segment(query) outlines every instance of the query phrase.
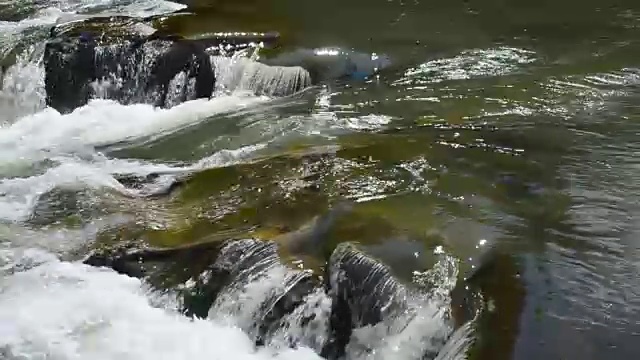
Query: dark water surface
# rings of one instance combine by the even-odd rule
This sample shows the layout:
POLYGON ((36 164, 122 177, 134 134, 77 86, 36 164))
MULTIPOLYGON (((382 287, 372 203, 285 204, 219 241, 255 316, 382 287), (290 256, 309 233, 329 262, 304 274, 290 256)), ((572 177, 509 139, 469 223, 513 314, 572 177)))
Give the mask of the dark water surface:
MULTIPOLYGON (((217 150, 237 148, 270 140, 270 144, 255 162, 202 171, 169 200, 149 200, 161 212, 182 220, 171 229, 145 229, 150 240, 167 245, 200 239, 212 233, 278 234, 296 228, 340 199, 354 199, 361 222, 345 221, 343 233, 364 243, 378 244, 399 229, 427 242, 439 237, 463 260, 474 256, 477 243, 484 239, 496 250, 495 260, 478 280, 491 305, 481 324, 481 340, 470 356, 480 360, 629 359, 640 357, 640 144, 640 2, 627 0, 581 1, 431 0, 192 1, 194 14, 167 19, 163 25, 188 36, 223 30, 282 32, 284 46, 335 46, 390 55, 395 66, 365 83, 331 84, 280 102, 198 125, 145 144, 112 151, 113 156, 179 162, 197 160, 217 150)), ((397 246, 397 267, 412 266, 402 259, 413 251, 397 246)), ((132 212, 147 211, 134 201, 122 205, 132 212)))
MULTIPOLYGON (((502 254, 495 270, 483 281, 496 306, 486 325, 486 346, 478 354, 481 359, 628 359, 640 355, 640 266, 639 215, 640 146, 636 140, 640 131, 639 114, 640 4, 632 1, 343 1, 327 0, 315 2, 277 1, 240 7, 249 19, 259 18, 255 28, 266 30, 275 24, 291 44, 307 46, 333 45, 388 54, 395 59, 395 68, 366 84, 329 87, 325 102, 292 113, 321 120, 324 113, 346 119, 370 114, 390 120, 385 130, 345 135, 327 141, 345 146, 319 173, 322 195, 299 195, 287 206, 307 208, 304 198, 345 195, 362 201, 361 206, 383 214, 398 226, 421 232, 439 232, 459 243, 474 243, 483 237, 499 245, 502 254)), ((217 22, 204 15, 201 21, 184 24, 183 32, 217 30, 217 22)))

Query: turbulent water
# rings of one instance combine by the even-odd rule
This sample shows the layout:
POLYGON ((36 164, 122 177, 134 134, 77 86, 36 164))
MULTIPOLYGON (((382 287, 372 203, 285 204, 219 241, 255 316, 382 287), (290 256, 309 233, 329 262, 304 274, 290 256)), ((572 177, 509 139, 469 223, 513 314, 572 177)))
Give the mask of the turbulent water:
MULTIPOLYGON (((1 49, 5 54, 17 52, 17 61, 3 73, 0 138, 0 172, 3 178, 0 184, 0 215, 3 231, 0 253, 0 359, 65 359, 164 358, 168 359, 255 358, 272 358, 269 349, 255 353, 248 337, 236 326, 208 320, 191 321, 173 309, 172 298, 154 298, 139 281, 108 271, 61 260, 69 251, 81 247, 93 238, 99 229, 118 220, 96 218, 81 229, 47 228, 34 229, 23 224, 30 219, 41 196, 54 189, 99 189, 136 197, 112 176, 118 173, 145 175, 152 172, 203 169, 240 161, 266 144, 260 142, 237 149, 225 150, 180 166, 158 162, 110 157, 98 149, 110 146, 147 141, 198 124, 214 115, 235 112, 264 103, 268 98, 253 95, 232 75, 241 62, 218 67, 220 79, 228 78, 229 82, 219 81, 219 87, 232 87, 238 91, 210 100, 194 101, 165 110, 155 109, 146 104, 124 106, 109 100, 96 100, 70 114, 63 115, 44 106, 44 71, 41 64, 42 40, 58 19, 70 18, 78 13, 104 14, 109 13, 144 16, 180 9, 182 5, 161 1, 99 1, 39 2, 32 4, 11 1, 0 5, 1 11, 11 12, 11 7, 26 9, 22 20, 1 22, 1 49)), ((311 350, 280 351, 279 358, 318 358, 311 350)))
MULTIPOLYGON (((174 162, 119 158, 108 155, 109 151, 146 144, 221 116, 261 111, 259 106, 273 102, 268 90, 290 86, 306 76, 297 68, 269 68, 242 57, 214 57, 218 89, 215 99, 191 101, 165 110, 142 104, 125 106, 110 100, 94 99, 87 105, 65 115, 45 106, 44 73, 41 60, 44 40, 50 26, 74 18, 75 14, 148 16, 178 9, 183 6, 167 2, 110 2, 83 2, 2 4, 3 11, 24 10, 21 20, 2 22, 2 52, 16 55, 15 62, 3 73, 0 154, 0 215, 3 231, 0 255, 0 356, 4 359, 74 359, 154 358, 179 359, 319 358, 310 339, 309 347, 286 350, 274 344, 257 351, 244 330, 252 320, 252 309, 291 275, 283 266, 263 269, 267 277, 238 289, 240 293, 219 299, 208 320, 191 320, 179 313, 174 296, 159 296, 139 281, 105 269, 93 268, 69 259, 69 254, 91 242, 101 230, 125 218, 115 209, 98 214, 80 228, 66 228, 59 225, 32 227, 33 221, 38 221, 38 206, 47 203, 46 195, 53 191, 95 191, 82 206, 92 208, 91 203, 109 202, 109 196, 136 198, 161 188, 179 173, 191 172, 242 162, 286 134, 264 128, 253 138, 246 136, 241 147, 220 150, 190 161, 174 162), (144 176, 158 171, 167 175, 140 189, 128 189, 113 177, 117 174, 144 176)), ((322 313, 328 299, 315 294, 310 300, 311 311, 319 311, 319 322, 325 321, 327 315, 322 313)), ((288 337, 303 330, 292 313, 287 330, 279 336, 283 345, 288 337)), ((111 83, 104 82, 94 86, 107 91, 111 83)), ((350 126, 332 121, 326 128, 350 126)), ((314 125, 301 135, 318 130, 314 125)), ((315 334, 302 334, 298 337, 314 338, 315 334)))
MULTIPOLYGON (((313 46, 355 46, 358 50, 388 52, 394 59, 394 69, 362 84, 329 84, 282 99, 269 90, 304 78, 298 69, 268 68, 243 56, 213 58, 218 78, 216 96, 161 109, 144 104, 124 105, 98 98, 66 115, 45 106, 42 52, 50 25, 85 15, 120 14, 146 16, 181 10, 186 6, 158 0, 5 1, 0 2, 0 55, 3 64, 0 116, 0 359, 317 359, 330 300, 320 293, 312 294, 268 345, 255 350, 249 324, 264 295, 289 281, 290 269, 274 265, 265 276, 217 301, 208 319, 190 319, 179 313, 175 294, 154 291, 141 281, 77 261, 103 232, 133 223, 155 233, 165 231, 180 238, 274 223, 292 227, 333 199, 353 199, 366 213, 380 215, 399 228, 423 235, 437 233, 463 264, 477 255, 477 244, 488 242, 500 249, 499 262, 480 284, 490 306, 477 330, 468 324, 460 328, 439 353, 437 360, 458 359, 475 330, 485 339, 473 355, 480 359, 635 358, 640 352, 636 339, 640 336, 639 156, 640 7, 632 2, 606 6, 521 1, 519 7, 499 1, 445 5, 443 1, 322 2, 304 7, 279 0, 272 13, 285 8, 298 41, 313 46), (182 174, 216 172, 185 192, 178 205, 146 197, 161 191, 182 174), (121 175, 161 175, 135 188, 116 180, 121 175), (310 159, 271 160, 270 156, 312 148, 310 159), (318 320, 312 329, 298 323, 303 312, 316 312, 318 320), (292 336, 304 340, 295 350, 282 345, 292 336), (322 196, 308 189, 311 182, 323 190, 322 196)), ((439 265, 413 276, 435 284, 429 298, 416 306, 417 316, 394 335, 362 328, 355 336, 375 352, 350 349, 350 358, 417 359, 425 352, 427 340, 446 338, 452 330, 445 320, 450 290, 459 269, 441 275, 439 265)), ((371 250, 400 271, 418 261, 423 250, 391 244, 370 244, 371 250)), ((212 20, 184 24, 206 32, 212 20)), ((259 17, 276 16, 258 8, 259 17)), ((377 228, 361 237, 374 237, 377 228)))

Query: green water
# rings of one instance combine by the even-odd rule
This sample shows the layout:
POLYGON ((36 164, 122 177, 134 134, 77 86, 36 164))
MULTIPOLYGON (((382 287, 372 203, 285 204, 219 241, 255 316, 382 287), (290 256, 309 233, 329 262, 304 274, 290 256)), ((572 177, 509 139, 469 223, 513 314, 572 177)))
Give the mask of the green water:
MULTIPOLYGON (((357 202, 355 216, 341 223, 333 241, 357 241, 372 245, 403 233, 428 248, 442 242, 463 260, 476 255, 475 245, 484 238, 495 249, 496 259, 477 280, 492 306, 481 322, 481 339, 470 355, 475 359, 628 359, 640 354, 640 222, 640 146, 636 140, 640 130, 640 55, 640 3, 629 1, 478 1, 360 0, 338 1, 202 1, 187 15, 167 19, 162 25, 188 36, 217 31, 280 31, 284 47, 334 46, 387 54, 394 59, 394 67, 365 83, 334 84, 243 113, 215 119, 148 144, 113 152, 117 156, 180 162, 197 160, 216 151, 272 141, 252 162, 200 172, 168 198, 149 200, 121 200, 121 207, 141 219, 137 229, 121 228, 125 238, 141 235, 150 242, 169 246, 216 236, 223 238, 252 234, 269 238, 296 229, 343 198, 357 202)), ((400 259, 398 267, 425 266, 429 261, 408 264, 400 259)), ((410 250, 397 246, 398 257, 410 258, 410 250)))
MULTIPOLYGON (((282 150, 329 143, 341 146, 335 153, 303 157, 280 155, 252 164, 213 170, 197 178, 176 199, 204 217, 186 230, 188 236, 207 233, 210 229, 294 228, 341 197, 362 201, 356 207, 373 221, 347 233, 361 241, 381 241, 385 230, 364 231, 385 222, 418 238, 440 237, 462 254, 470 254, 479 239, 487 239, 499 248, 498 261, 482 279, 483 288, 496 306, 484 321, 483 339, 473 353, 478 359, 629 359, 640 352, 635 340, 640 334, 639 296, 640 249, 638 220, 640 165, 638 90, 640 3, 629 1, 339 1, 328 0, 315 2, 285 1, 244 3, 220 2, 185 21, 174 19, 168 25, 186 34, 223 30, 279 30, 289 46, 337 46, 388 54, 394 58, 395 68, 364 84, 328 87, 322 102, 310 95, 298 104, 251 116, 254 122, 286 124, 295 115, 300 135, 281 142, 282 150), (341 120, 373 114, 388 120, 383 129, 361 129, 326 138, 305 134, 304 129, 323 122, 328 113, 341 120), (222 216, 211 208, 224 209, 225 205, 241 211, 222 216)), ((243 138, 258 136, 240 125, 221 144, 240 144, 243 138)), ((169 148, 171 141, 202 141, 195 132, 157 145, 156 151, 169 148)), ((140 154, 156 154, 150 147, 140 154)))

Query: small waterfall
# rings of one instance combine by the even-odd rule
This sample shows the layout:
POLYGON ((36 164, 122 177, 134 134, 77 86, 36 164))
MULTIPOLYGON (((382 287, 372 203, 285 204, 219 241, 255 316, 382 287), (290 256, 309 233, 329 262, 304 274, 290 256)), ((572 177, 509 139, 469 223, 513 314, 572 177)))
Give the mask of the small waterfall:
POLYGON ((347 243, 338 245, 330 260, 329 294, 332 298, 334 313, 338 313, 332 317, 332 327, 348 332, 348 327, 354 327, 350 338, 337 339, 346 343, 346 354, 352 358, 377 360, 397 358, 410 359, 435 358, 452 331, 450 308, 450 293, 457 280, 457 264, 453 258, 445 256, 428 271, 414 274, 413 286, 402 284, 391 273, 389 267, 347 243))
MULTIPOLYGON (((415 273, 414 281, 418 289, 406 287, 397 281, 389 272, 389 268, 346 243, 338 246, 327 265, 329 288, 319 285, 308 272, 290 268, 282 264, 275 243, 248 239, 231 242, 223 248, 214 264, 194 284, 216 294, 208 314, 209 318, 225 321, 244 330, 259 344, 267 344, 274 347, 305 346, 321 354, 326 346, 344 346, 348 359, 386 359, 393 358, 412 359, 435 358, 447 343, 450 353, 460 353, 468 347, 472 322, 452 337, 453 327, 451 323, 451 291, 456 284, 458 273, 457 261, 451 256, 443 255, 433 268, 423 273, 415 273), (351 318, 347 327, 353 327, 352 332, 343 325, 344 317, 351 318)), ((330 359, 336 356, 332 353, 326 353, 330 359)))
POLYGON ((44 70, 42 66, 42 55, 43 47, 34 45, 24 50, 17 58, 15 64, 6 69, 0 76, 2 86, 0 89, 0 106, 3 110, 0 116, 0 125, 10 123, 15 119, 30 114, 34 113, 45 108, 44 74, 44 70))
POLYGON ((391 275, 388 267, 347 243, 339 244, 327 264, 325 280, 316 278, 309 272, 284 265, 278 254, 278 246, 275 242, 245 239, 224 243, 208 242, 172 249, 144 249, 132 252, 123 252, 116 248, 112 255, 98 251, 84 262, 95 266, 106 265, 130 275, 150 278, 167 276, 166 272, 176 270, 183 296, 184 313, 242 329, 256 345, 265 345, 275 349, 306 347, 329 359, 341 358, 360 360, 371 360, 399 358, 409 360, 438 359, 458 359, 472 342, 474 319, 455 332, 451 315, 451 292, 457 281, 458 269, 457 262, 453 257, 443 254, 438 262, 428 271, 414 274, 413 286, 401 283, 391 275), (159 260, 173 265, 168 267, 158 264, 159 260), (439 355, 443 348, 449 356, 439 355), (189 272, 188 276, 178 275, 185 271, 189 272))
POLYGON ((473 321, 469 321, 462 326, 453 333, 446 343, 440 350, 434 360, 467 360, 467 355, 470 348, 473 343, 475 329, 474 328, 475 323, 473 321))
MULTIPOLYGON (((216 271, 212 274, 229 273, 229 280, 218 295, 209 312, 209 317, 216 318, 229 318, 259 343, 265 343, 265 337, 269 336, 280 327, 281 318, 292 311, 303 301, 303 297, 312 290, 313 286, 310 281, 310 272, 290 269, 282 264, 277 252, 277 244, 248 239, 234 242, 225 247, 221 252, 218 260, 214 265, 216 271)), ((211 281, 221 281, 210 277, 207 282, 211 287, 211 281)))
POLYGON ((430 270, 422 272, 415 272, 412 282, 419 287, 417 291, 409 293, 407 300, 409 311, 395 316, 395 323, 396 327, 383 334, 382 338, 373 343, 376 355, 368 358, 379 359, 395 358, 418 359, 427 354, 430 359, 436 357, 448 342, 453 331, 451 309, 451 293, 457 283, 459 269, 458 260, 447 254, 441 253, 439 259, 430 270))
MULTIPOLYGON (((196 78, 186 70, 177 71, 168 82, 165 95, 155 82, 152 86, 154 66, 172 47, 174 41, 159 39, 140 42, 134 38, 119 38, 114 42, 104 42, 100 37, 94 45, 83 43, 73 37, 67 39, 63 37, 49 39, 48 46, 39 43, 21 51, 12 65, 2 71, 2 88, 0 92, 0 102, 5 110, 0 119, 0 123, 6 123, 28 114, 32 114, 45 108, 48 100, 52 107, 64 112, 71 111, 92 99, 110 99, 125 105, 140 103, 159 105, 161 103, 168 108, 198 97, 196 78), (98 80, 87 83, 92 77, 98 80)), ((249 93, 260 96, 276 97, 290 95, 311 85, 309 73, 303 68, 296 66, 268 66, 257 61, 260 50, 265 44, 250 42, 224 47, 213 47, 208 50, 210 55, 206 61, 215 73, 216 93, 227 94, 236 92, 249 93)), ((77 32, 74 26, 64 23, 58 31, 77 32)), ((215 42, 215 38, 194 41, 205 43, 215 42)), ((241 34, 237 36, 259 37, 261 34, 241 34)), ((133 26, 122 19, 124 26, 133 26)), ((171 54, 168 64, 174 65, 171 54)))
MULTIPOLYGON (((170 43, 158 41, 143 44, 140 52, 133 52, 133 58, 123 58, 128 55, 126 48, 132 45, 129 41, 118 45, 99 46, 96 50, 96 60, 103 74, 100 79, 91 84, 94 98, 115 99, 124 104, 139 103, 157 103, 161 94, 157 92, 148 92, 146 86, 151 76, 150 70, 156 59, 168 50, 170 43)), ((306 70, 298 66, 271 66, 255 61, 260 46, 227 54, 210 56, 216 79, 216 89, 218 93, 248 92, 261 96, 277 97, 290 95, 311 85, 311 78, 306 70)), ((196 80, 184 71, 181 71, 170 80, 165 107, 171 107, 196 97, 196 80)))
MULTIPOLYGON (((99 79, 91 84, 94 98, 118 100, 121 104, 144 103, 154 103, 158 102, 160 94, 156 92, 148 92, 147 85, 151 75, 151 70, 157 58, 170 49, 171 42, 159 41, 146 42, 136 51, 130 51, 134 45, 131 41, 125 41, 121 43, 97 46, 95 55, 96 65, 100 72, 99 79)), ((194 93, 188 93, 188 89, 182 89, 184 83, 188 81, 186 72, 180 72, 170 81, 167 103, 174 105, 193 97, 194 93)))
POLYGON ((269 344, 276 347, 285 347, 294 344, 302 345, 314 350, 315 352, 320 353, 324 345, 329 339, 329 319, 331 312, 331 300, 327 294, 321 289, 317 289, 308 295, 303 304, 295 309, 292 313, 287 315, 283 320, 282 325, 274 334, 269 344))
POLYGON ((260 47, 256 47, 251 54, 247 51, 251 49, 242 50, 231 56, 212 56, 212 62, 216 69, 216 76, 218 80, 218 88, 224 91, 250 91, 258 95, 275 96, 285 96, 290 95, 311 85, 311 77, 307 70, 299 66, 272 66, 261 63, 256 60, 260 47))

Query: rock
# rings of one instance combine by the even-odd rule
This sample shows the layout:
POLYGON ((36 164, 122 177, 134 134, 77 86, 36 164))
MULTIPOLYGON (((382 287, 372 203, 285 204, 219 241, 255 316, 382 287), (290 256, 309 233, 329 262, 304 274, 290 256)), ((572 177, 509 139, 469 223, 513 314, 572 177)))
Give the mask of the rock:
POLYGON ((214 70, 204 47, 198 42, 168 36, 152 35, 148 36, 128 33, 124 35, 116 32, 110 36, 94 32, 88 27, 76 37, 73 32, 62 32, 52 31, 55 37, 47 42, 44 55, 46 100, 48 105, 62 112, 68 112, 87 103, 91 97, 100 97, 113 99, 125 104, 135 102, 151 103, 157 106, 166 106, 170 80, 183 71, 187 77, 185 81, 194 80, 194 89, 190 91, 187 84, 183 84, 181 100, 211 97, 215 84, 214 70), (113 84, 100 87, 95 81, 113 81, 113 84))
POLYGON ((221 33, 198 39, 188 39, 171 34, 166 34, 151 28, 148 21, 122 16, 83 19, 56 25, 51 29, 44 56, 46 100, 48 105, 64 113, 86 104, 91 98, 98 97, 112 99, 124 104, 135 103, 147 103, 162 107, 168 107, 172 104, 200 98, 208 98, 212 96, 216 81, 214 69, 207 49, 213 48, 231 53, 259 42, 274 43, 280 36, 276 33, 221 33), (175 101, 168 100, 171 84, 178 88, 175 101))
MULTIPOLYGON (((169 107, 188 100, 212 97, 217 79, 210 55, 228 56, 242 49, 253 47, 260 43, 268 47, 277 43, 280 37, 279 33, 234 32, 209 34, 202 38, 186 38, 152 28, 154 18, 140 19, 123 16, 91 17, 76 16, 70 21, 58 24, 51 29, 44 53, 46 104, 64 113, 86 104, 92 98, 103 98, 115 100, 123 104, 146 103, 161 107, 169 107)), ((254 66, 249 81, 258 87, 280 82, 283 88, 275 93, 279 96, 285 96, 309 86, 327 81, 347 79, 364 80, 390 66, 391 62, 388 56, 330 49, 298 49, 270 58, 259 59, 259 66, 254 66)))
POLYGON ((127 188, 136 190, 138 196, 148 198, 155 198, 168 196, 184 186, 188 180, 189 173, 183 172, 179 172, 162 173, 151 173, 145 176, 130 174, 115 174, 113 175, 116 180, 127 188))
POLYGON ((349 343, 353 329, 368 326, 376 325, 386 319, 392 319, 407 309, 406 301, 407 289, 393 277, 389 268, 348 243, 342 243, 333 252, 326 267, 325 290, 332 300, 332 308, 330 318, 330 331, 329 340, 322 351, 321 356, 330 359, 336 359, 344 356, 346 347, 349 343))
MULTIPOLYGON (((133 277, 142 278, 160 288, 172 288, 182 284, 183 292, 183 312, 188 316, 206 318, 219 297, 230 296, 235 292, 242 291, 243 287, 277 267, 284 268, 277 253, 277 245, 272 242, 249 239, 224 242, 207 241, 168 249, 156 248, 136 249, 136 245, 131 243, 109 248, 94 250, 83 262, 87 265, 112 268, 116 272, 133 277)), ((263 345, 267 337, 280 327, 283 317, 291 312, 304 301, 305 296, 310 293, 318 286, 311 272, 289 269, 280 287, 271 288, 251 315, 252 322, 243 329, 251 334, 257 345, 263 345)))
MULTIPOLYGON (((344 202, 281 242, 247 239, 224 241, 207 241, 170 249, 137 249, 130 244, 113 249, 96 251, 85 260, 86 264, 112 267, 115 271, 132 276, 141 277, 162 288, 180 288, 183 295, 183 310, 186 315, 203 318, 215 316, 220 312, 233 315, 239 319, 238 324, 259 346, 265 344, 286 325, 288 314, 305 314, 298 322, 302 327, 310 323, 316 315, 297 311, 307 304, 307 296, 321 290, 332 300, 326 333, 318 348, 321 356, 327 359, 341 359, 355 346, 365 347, 364 352, 370 351, 369 344, 353 343, 352 333, 368 326, 379 328, 390 337, 398 335, 405 341, 420 342, 420 346, 415 346, 414 355, 427 359, 434 358, 438 349, 450 338, 444 352, 458 355, 465 353, 472 336, 469 332, 478 311, 478 304, 466 282, 476 280, 483 275, 481 268, 458 282, 456 288, 451 292, 457 272, 442 268, 424 287, 435 289, 418 289, 400 281, 386 264, 350 243, 340 243, 330 254, 322 281, 308 271, 290 268, 283 263, 279 255, 278 244, 295 253, 324 253, 326 235, 338 217, 351 210, 351 204, 344 202), (416 315, 423 300, 429 302, 431 298, 422 298, 427 294, 434 296, 437 306, 447 306, 449 302, 440 298, 450 292, 457 331, 453 336, 448 327, 438 336, 426 339, 414 333, 426 320, 416 315), (246 295, 252 301, 241 301, 246 295), (246 293, 253 286, 255 291, 246 293)), ((450 265, 456 269, 454 260, 445 263, 450 265)), ((437 320, 451 322, 451 318, 437 320)))
POLYGON ((219 305, 224 306, 228 304, 227 300, 244 291, 244 287, 248 284, 263 278, 274 271, 283 273, 281 283, 268 289, 256 309, 247 309, 243 307, 242 311, 252 311, 250 324, 243 324, 245 329, 254 339, 257 345, 263 345, 268 337, 280 327, 284 316, 294 311, 314 289, 317 285, 310 272, 286 268, 281 262, 277 250, 277 245, 273 242, 248 239, 231 242, 223 248, 216 262, 198 280, 208 289, 219 289, 217 294, 210 304, 214 304, 216 300, 223 299, 219 305))
POLYGON ((349 202, 340 202, 330 209, 325 214, 316 217, 298 229, 281 235, 274 239, 275 242, 284 246, 290 253, 298 255, 310 255, 322 257, 331 253, 331 249, 326 248, 329 244, 327 242, 330 233, 338 220, 342 217, 350 213, 353 209, 353 204, 349 202))
POLYGON ((192 277, 203 272, 206 267, 215 261, 220 250, 224 243, 219 241, 204 241, 171 248, 156 248, 142 247, 140 243, 129 242, 112 246, 106 246, 93 250, 82 262, 88 265, 111 268, 121 274, 138 278, 159 277, 159 272, 172 272, 173 282, 183 282, 192 277), (162 271, 157 270, 160 265, 162 271))

